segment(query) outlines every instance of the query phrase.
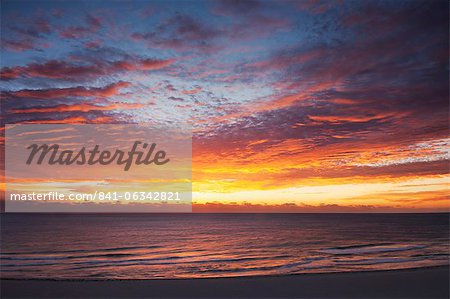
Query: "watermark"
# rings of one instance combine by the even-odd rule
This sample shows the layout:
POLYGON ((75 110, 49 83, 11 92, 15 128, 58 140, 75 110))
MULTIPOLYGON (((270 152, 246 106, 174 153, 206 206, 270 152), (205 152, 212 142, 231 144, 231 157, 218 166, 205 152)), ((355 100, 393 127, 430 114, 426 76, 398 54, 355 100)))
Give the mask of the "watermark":
POLYGON ((96 191, 93 193, 74 193, 48 192, 40 193, 36 192, 26 193, 9 193, 9 201, 95 201, 122 201, 120 200, 130 201, 180 201, 180 192, 154 192, 144 191, 122 192, 108 192, 96 191))
POLYGON ((50 124, 6 125, 5 212, 190 212, 192 199, 192 137, 190 128, 176 127, 162 129, 146 125, 112 124, 95 125, 91 124, 82 125, 50 124))
POLYGON ((33 144, 26 148, 30 150, 30 154, 26 162, 28 165, 32 164, 35 158, 35 163, 41 165, 46 158, 49 165, 53 165, 57 164, 62 165, 70 165, 74 164, 81 165, 93 165, 97 164, 102 165, 108 165, 115 162, 119 165, 124 165, 124 170, 128 171, 133 163, 133 162, 137 165, 143 164, 148 165, 153 163, 156 165, 161 165, 165 164, 169 161, 164 150, 159 150, 153 155, 156 145, 155 143, 150 144, 139 141, 135 141, 130 151, 126 152, 116 149, 113 153, 108 150, 99 151, 100 146, 96 144, 92 150, 86 150, 86 147, 82 147, 79 151, 69 150, 60 151, 60 146, 57 144, 50 145, 46 144, 33 144), (142 148, 147 151, 144 159, 144 152, 137 150, 140 144, 142 144, 142 148))

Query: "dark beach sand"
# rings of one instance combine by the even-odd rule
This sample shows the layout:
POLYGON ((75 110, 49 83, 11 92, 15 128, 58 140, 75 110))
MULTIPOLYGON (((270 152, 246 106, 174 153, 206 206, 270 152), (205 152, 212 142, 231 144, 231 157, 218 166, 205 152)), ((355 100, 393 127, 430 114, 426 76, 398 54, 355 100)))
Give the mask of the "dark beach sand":
POLYGON ((1 298, 163 298, 167 297, 174 298, 254 298, 258 297, 271 298, 415 298, 449 298, 449 267, 440 267, 404 270, 381 271, 350 273, 307 274, 273 277, 219 278, 207 279, 149 280, 91 281, 61 281, 39 280, 1 280, 1 298))

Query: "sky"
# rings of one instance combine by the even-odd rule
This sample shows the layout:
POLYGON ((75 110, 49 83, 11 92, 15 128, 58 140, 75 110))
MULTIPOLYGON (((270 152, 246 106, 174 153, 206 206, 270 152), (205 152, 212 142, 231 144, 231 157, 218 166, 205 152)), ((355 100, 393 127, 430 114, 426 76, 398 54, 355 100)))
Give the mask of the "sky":
POLYGON ((180 124, 190 126, 192 133, 192 175, 194 211, 201 212, 425 212, 448 211, 449 155, 448 121, 449 117, 449 5, 447 1, 283 1, 228 0, 224 1, 1 1, 1 81, 2 123, 130 124, 141 123, 167 128, 180 124))

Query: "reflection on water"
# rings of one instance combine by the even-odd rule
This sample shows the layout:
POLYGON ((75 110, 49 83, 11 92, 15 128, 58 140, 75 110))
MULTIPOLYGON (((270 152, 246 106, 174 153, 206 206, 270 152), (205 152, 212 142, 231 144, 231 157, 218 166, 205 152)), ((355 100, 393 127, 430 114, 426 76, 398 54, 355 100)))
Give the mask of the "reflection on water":
POLYGON ((2 214, 1 269, 2 278, 98 279, 135 279, 217 277, 260 275, 272 275, 409 268, 448 264, 449 244, 449 214, 130 214, 124 215, 26 214, 2 214))

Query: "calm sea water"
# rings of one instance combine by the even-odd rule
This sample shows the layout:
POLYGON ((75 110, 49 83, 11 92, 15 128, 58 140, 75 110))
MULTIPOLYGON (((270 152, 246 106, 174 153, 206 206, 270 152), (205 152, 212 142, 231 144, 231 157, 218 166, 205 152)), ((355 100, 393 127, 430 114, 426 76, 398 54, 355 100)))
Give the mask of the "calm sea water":
POLYGON ((259 275, 284 275, 298 273, 312 273, 395 269, 449 264, 449 214, 133 214, 123 215, 1 214, 1 278, 95 279, 134 279, 220 277, 259 275))

